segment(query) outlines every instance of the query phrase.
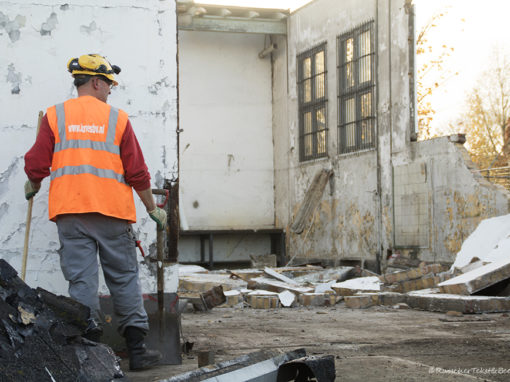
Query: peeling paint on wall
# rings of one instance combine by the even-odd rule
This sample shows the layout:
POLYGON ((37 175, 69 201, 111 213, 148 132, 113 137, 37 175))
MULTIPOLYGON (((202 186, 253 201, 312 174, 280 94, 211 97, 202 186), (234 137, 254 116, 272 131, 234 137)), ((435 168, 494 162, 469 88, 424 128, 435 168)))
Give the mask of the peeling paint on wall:
POLYGON ((52 13, 49 17, 46 22, 44 22, 41 26, 40 32, 41 36, 50 35, 52 31, 56 29, 56 25, 58 24, 58 21, 56 13, 52 13))
POLYGON ((80 26, 80 31, 85 34, 89 34, 89 35, 97 29, 97 26, 95 21, 92 21, 88 26, 84 25, 80 26))
POLYGON ((6 81, 11 84, 12 84, 11 93, 12 94, 19 94, 20 92, 20 84, 22 80, 22 76, 20 72, 16 72, 14 64, 10 63, 8 67, 8 72, 6 77, 6 81))
POLYGON ((148 87, 148 91, 152 94, 157 95, 159 91, 162 87, 169 87, 170 85, 168 81, 168 77, 166 77, 156 82, 148 87))
POLYGON ((11 42, 15 42, 20 39, 21 34, 20 29, 26 26, 26 17, 21 15, 17 15, 11 22, 8 17, 8 16, 0 12, 0 30, 3 29, 8 33, 11 42))

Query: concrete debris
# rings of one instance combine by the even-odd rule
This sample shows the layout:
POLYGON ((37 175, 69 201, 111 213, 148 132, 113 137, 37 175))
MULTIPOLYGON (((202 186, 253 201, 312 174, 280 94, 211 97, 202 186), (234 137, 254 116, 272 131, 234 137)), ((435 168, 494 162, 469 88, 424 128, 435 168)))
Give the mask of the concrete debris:
POLYGON ((510 214, 503 217, 485 220, 464 243, 453 266, 420 262, 412 253, 393 253, 388 263, 397 271, 379 275, 358 266, 352 267, 341 267, 325 269, 318 266, 285 267, 273 268, 264 266, 263 271, 258 269, 229 271, 230 276, 220 274, 202 273, 198 276, 186 275, 181 277, 180 287, 184 290, 199 290, 203 288, 189 283, 205 284, 230 278, 230 281, 241 283, 237 285, 227 284, 225 288, 239 291, 228 296, 226 306, 247 306, 259 309, 274 309, 279 307, 306 306, 332 306, 343 300, 348 308, 359 309, 380 305, 401 309, 409 308, 441 312, 479 313, 502 312, 510 311, 510 261, 507 257, 510 249, 510 236, 507 229, 510 225, 510 214), (241 291, 245 286, 253 292, 241 291), (491 243, 483 242, 486 236, 491 243))
POLYGON ((295 294, 291 292, 286 290, 278 294, 279 299, 282 306, 285 307, 290 307, 294 304, 296 300, 296 296, 295 294))
POLYGON ((338 295, 345 296, 350 296, 354 295, 359 292, 378 292, 381 290, 380 285, 381 284, 379 278, 375 276, 369 277, 363 277, 351 279, 340 283, 336 283, 331 286, 332 289, 335 290, 338 295))
POLYGON ((297 282, 301 284, 308 283, 321 283, 333 281, 336 282, 340 282, 344 281, 353 277, 351 274, 354 268, 347 266, 339 267, 324 269, 320 269, 315 271, 311 271, 305 274, 292 278, 297 282))
POLYGON ((248 288, 253 289, 262 289, 279 293, 288 290, 299 294, 313 292, 313 288, 307 287, 302 287, 288 284, 284 282, 263 277, 258 277, 253 279, 248 282, 248 288))
POLYGON ((28 286, 17 276, 17 272, 4 260, 0 260, 0 379, 12 381, 39 381, 43 380, 68 381, 96 381, 125 380, 116 356, 110 347, 83 338, 90 312, 88 308, 66 297, 54 295, 42 289, 33 289, 28 286))
POLYGON ((293 285, 298 285, 298 282, 297 282, 290 278, 284 275, 279 273, 272 269, 267 267, 264 268, 264 273, 269 276, 274 278, 285 283, 293 285))
POLYGON ((198 273, 196 274, 191 274, 179 276, 179 290, 187 292, 198 292, 202 293, 207 291, 218 285, 222 285, 224 291, 244 288, 248 285, 246 281, 232 278, 226 273, 222 274, 214 273, 198 273))
POLYGON ((504 281, 510 278, 510 259, 504 259, 499 261, 487 264, 472 270, 459 276, 455 277, 443 282, 438 285, 442 293, 446 293, 466 295, 471 295, 489 287, 499 282, 504 281))

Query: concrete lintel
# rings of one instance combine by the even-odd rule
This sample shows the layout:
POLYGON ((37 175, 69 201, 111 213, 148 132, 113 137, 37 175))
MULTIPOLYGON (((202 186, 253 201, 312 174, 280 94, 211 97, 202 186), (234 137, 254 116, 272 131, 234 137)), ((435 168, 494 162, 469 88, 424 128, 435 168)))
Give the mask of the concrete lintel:
POLYGON ((266 34, 283 35, 287 34, 286 20, 272 20, 266 19, 262 20, 258 19, 230 18, 222 18, 210 16, 196 17, 191 17, 184 15, 179 15, 178 20, 178 29, 182 30, 201 31, 223 32, 240 33, 266 34))

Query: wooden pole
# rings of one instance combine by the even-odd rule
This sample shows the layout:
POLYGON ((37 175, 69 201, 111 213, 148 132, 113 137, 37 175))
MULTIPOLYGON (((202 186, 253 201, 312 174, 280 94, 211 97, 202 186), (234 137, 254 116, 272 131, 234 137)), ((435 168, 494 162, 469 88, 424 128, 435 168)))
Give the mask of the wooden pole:
MULTIPOLYGON (((21 279, 25 281, 27 261, 28 254, 29 236, 31 224, 32 211, 33 203, 33 196, 28 202, 28 206, 26 222, 26 226, 24 243, 24 247, 22 260, 21 279)), ((38 121, 36 133, 36 139, 39 132, 42 119, 44 114, 40 110, 38 117, 38 121)))

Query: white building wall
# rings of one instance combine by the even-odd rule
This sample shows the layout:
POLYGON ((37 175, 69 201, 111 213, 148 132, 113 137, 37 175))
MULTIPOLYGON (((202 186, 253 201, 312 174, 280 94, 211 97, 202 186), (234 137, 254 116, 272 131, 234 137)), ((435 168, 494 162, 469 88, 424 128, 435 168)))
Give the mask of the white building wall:
POLYGON ((273 150, 272 131, 271 65, 270 58, 260 59, 257 54, 264 48, 265 36, 252 34, 184 31, 179 31, 180 127, 180 208, 190 229, 271 228, 274 224, 273 150))
MULTIPOLYGON (((23 156, 35 140, 38 111, 77 95, 66 66, 69 59, 87 53, 99 53, 105 55, 111 63, 119 65, 123 70, 118 77, 119 86, 113 89, 108 102, 127 112, 145 156, 152 178, 152 187, 162 187, 164 178, 177 177, 176 98, 177 69, 176 58, 176 18, 174 1, 149 0, 142 2, 134 0, 112 0, 107 3, 97 0, 74 0, 66 3, 49 0, 34 1, 0 1, 0 106, 2 118, 0 124, 0 139, 4 144, 0 154, 0 256, 20 272, 24 240, 27 205, 23 191, 23 185, 26 179, 23 156)), ((34 204, 26 280, 31 287, 39 286, 60 294, 67 294, 67 285, 61 274, 57 250, 59 246, 56 225, 48 220, 47 208, 49 179, 45 179, 34 204)), ((135 196, 138 220, 134 226, 147 252, 153 251, 156 233, 155 224, 148 216, 141 202, 135 196)), ((155 274, 141 263, 141 275, 144 292, 155 292, 155 274)), ((168 269, 167 291, 176 291, 175 267, 168 269)), ((100 292, 108 293, 103 284, 100 292)))

